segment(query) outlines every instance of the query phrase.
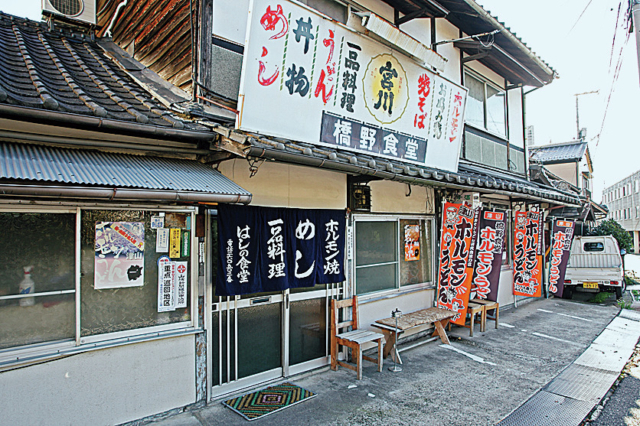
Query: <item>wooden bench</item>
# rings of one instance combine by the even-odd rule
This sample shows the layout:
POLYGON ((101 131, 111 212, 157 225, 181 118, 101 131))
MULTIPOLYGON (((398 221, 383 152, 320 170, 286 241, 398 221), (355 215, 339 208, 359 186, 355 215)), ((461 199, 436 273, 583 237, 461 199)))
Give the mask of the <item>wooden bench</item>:
POLYGON ((498 329, 499 317, 499 304, 500 303, 484 299, 472 299, 471 302, 482 305, 484 308, 483 314, 484 318, 482 321, 481 332, 486 332, 486 320, 491 319, 495 321, 495 329, 498 329), (488 311, 490 311, 493 310, 494 314, 493 318, 488 315, 488 311))
MULTIPOLYGON (((433 307, 401 315, 398 319, 397 324, 398 336, 407 330, 429 324, 434 324, 435 328, 432 336, 438 335, 444 344, 451 344, 446 334, 445 329, 450 319, 458 313, 449 310, 437 307, 433 307)), ((385 336, 385 344, 383 354, 385 359, 390 354, 393 349, 396 342, 396 318, 391 317, 380 319, 371 325, 381 329, 385 336)), ((394 358, 396 361, 401 362, 396 351, 394 358)))

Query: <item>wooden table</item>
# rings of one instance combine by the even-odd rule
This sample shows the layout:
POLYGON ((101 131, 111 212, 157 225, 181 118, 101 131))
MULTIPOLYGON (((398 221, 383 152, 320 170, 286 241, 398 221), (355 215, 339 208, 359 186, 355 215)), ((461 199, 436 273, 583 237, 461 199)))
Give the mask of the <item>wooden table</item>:
MULTIPOLYGON (((398 319, 397 324, 398 336, 407 330, 424 325, 433 323, 435 327, 435 331, 433 332, 432 337, 438 335, 444 344, 451 344, 445 332, 445 328, 448 324, 450 319, 458 313, 449 310, 437 307, 433 307, 401 315, 398 319)), ((385 359, 392 351, 396 342, 396 318, 390 317, 388 318, 380 319, 371 325, 381 329, 385 337, 385 344, 383 354, 385 359)), ((397 362, 401 363, 397 349, 394 357, 397 362)))

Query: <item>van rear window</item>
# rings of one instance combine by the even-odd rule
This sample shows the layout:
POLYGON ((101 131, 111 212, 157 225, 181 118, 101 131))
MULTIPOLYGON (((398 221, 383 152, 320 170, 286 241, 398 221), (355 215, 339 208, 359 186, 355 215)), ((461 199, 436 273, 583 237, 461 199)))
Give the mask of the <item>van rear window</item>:
POLYGON ((601 242, 586 242, 588 243, 584 243, 583 248, 585 252, 599 252, 604 251, 604 244, 601 242))

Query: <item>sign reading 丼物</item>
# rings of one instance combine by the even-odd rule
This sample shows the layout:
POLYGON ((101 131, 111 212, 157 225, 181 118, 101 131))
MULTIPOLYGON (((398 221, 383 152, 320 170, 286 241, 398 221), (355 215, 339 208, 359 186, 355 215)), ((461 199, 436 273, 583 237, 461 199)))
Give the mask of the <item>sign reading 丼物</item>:
POLYGON ((492 301, 497 301, 503 251, 505 246, 506 226, 506 213, 502 211, 498 211, 482 210, 477 223, 477 235, 473 276, 471 287, 471 298, 484 299, 492 301))
POLYGON ((513 256, 514 266, 513 270, 514 276, 514 285, 513 294, 519 296, 538 297, 542 297, 542 230, 541 213, 533 211, 515 213, 514 246, 513 256))
POLYGON ((474 224, 477 218, 478 209, 473 210, 462 204, 444 203, 444 209, 440 250, 438 306, 457 312, 452 322, 459 325, 464 325, 466 317, 466 311, 468 306, 473 270, 473 255, 469 255, 473 245, 474 224))
POLYGON ((298 4, 285 0, 253 0, 249 16, 248 41, 245 48, 238 106, 240 112, 236 124, 239 129, 316 144, 329 146, 452 171, 456 171, 460 152, 467 89, 448 80, 419 65, 416 61, 353 30, 298 4))
POLYGON ((235 206, 222 204, 218 207, 219 233, 219 247, 218 270, 223 272, 217 274, 216 291, 217 296, 226 296, 284 290, 290 288, 311 287, 317 284, 337 283, 344 281, 345 210, 311 210, 244 206, 235 206))
POLYGON ((95 229, 95 270, 94 289, 102 289, 140 286, 144 285, 144 240, 145 234, 144 223, 138 222, 96 222, 95 229))
POLYGON ((549 291, 558 297, 562 297, 564 286, 564 278, 570 255, 571 247, 574 234, 574 221, 568 220, 555 220, 553 224, 551 243, 549 266, 549 291))

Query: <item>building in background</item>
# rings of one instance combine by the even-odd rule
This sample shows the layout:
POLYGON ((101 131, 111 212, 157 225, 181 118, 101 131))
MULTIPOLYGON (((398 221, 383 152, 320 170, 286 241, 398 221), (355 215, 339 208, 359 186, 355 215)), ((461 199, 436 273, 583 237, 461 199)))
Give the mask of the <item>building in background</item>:
POLYGON ((624 179, 608 187, 603 190, 603 202, 609 209, 609 213, 608 218, 614 219, 628 232, 633 236, 634 253, 640 253, 640 170, 624 179))

